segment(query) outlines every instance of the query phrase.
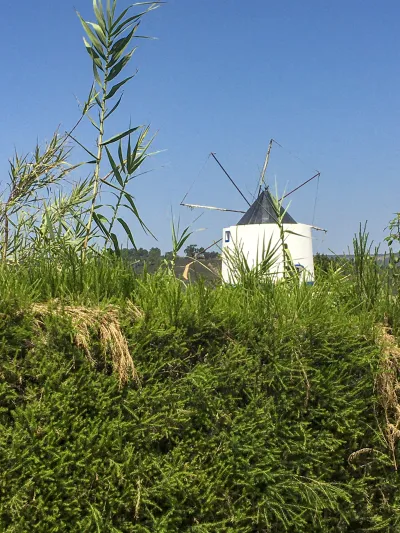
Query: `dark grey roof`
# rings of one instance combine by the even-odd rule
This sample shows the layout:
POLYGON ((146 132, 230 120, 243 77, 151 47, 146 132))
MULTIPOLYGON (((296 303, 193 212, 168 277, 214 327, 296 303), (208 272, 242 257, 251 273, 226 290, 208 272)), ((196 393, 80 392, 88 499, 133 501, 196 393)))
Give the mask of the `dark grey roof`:
MULTIPOLYGON (((278 213, 274 205, 271 195, 267 189, 262 191, 258 197, 243 216, 238 223, 238 225, 259 224, 265 224, 276 223, 278 218, 278 213)), ((297 222, 286 212, 283 216, 284 210, 281 206, 281 216, 283 215, 282 223, 287 224, 294 224, 297 222)))

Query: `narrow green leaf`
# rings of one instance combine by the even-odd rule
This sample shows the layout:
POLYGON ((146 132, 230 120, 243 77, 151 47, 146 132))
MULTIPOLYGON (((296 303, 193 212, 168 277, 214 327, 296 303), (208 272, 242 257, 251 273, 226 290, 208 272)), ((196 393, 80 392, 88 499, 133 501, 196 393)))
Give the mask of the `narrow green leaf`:
POLYGON ((132 155, 131 146, 131 135, 129 135, 128 142, 127 151, 126 162, 126 166, 129 174, 129 169, 131 165, 131 159, 132 155))
POLYGON ((184 237, 182 236, 178 243, 178 248, 181 249, 185 243, 189 238, 192 235, 190 234, 184 237))
POLYGON ((70 134, 67 135, 82 148, 92 157, 94 158, 95 162, 97 161, 97 157, 88 149, 79 141, 73 136, 70 134))
POLYGON ((125 172, 125 162, 123 157, 122 148, 122 144, 120 140, 118 148, 118 154, 120 162, 120 165, 123 171, 125 172))
MULTIPOLYGON (((100 205, 95 207, 95 209, 99 209, 105 207, 107 207, 111 209, 112 210, 114 209, 114 205, 112 204, 102 204, 100 205)), ((104 217, 106 220, 108 223, 108 219, 105 218, 107 217, 104 217)), ((116 194, 114 193, 110 193, 114 195, 116 194)))
POLYGON ((89 39, 99 55, 106 61, 106 57, 101 43, 96 35, 90 27, 88 23, 83 19, 79 13, 80 12, 77 12, 77 16, 78 16, 85 31, 89 39))
POLYGON ((139 27, 140 23, 139 21, 127 36, 121 38, 114 43, 110 51, 110 55, 113 55, 124 49, 131 40, 136 30, 139 27))
POLYGON ((118 18, 114 23, 112 27, 112 34, 114 37, 117 36, 128 28, 129 25, 132 25, 133 22, 138 20, 151 11, 160 7, 154 2, 145 2, 133 4, 128 8, 124 11, 121 14, 118 18), (142 5, 150 5, 150 7, 144 11, 138 14, 128 18, 124 20, 123 19, 129 10, 133 7, 141 6, 142 5))
POLYGON ((106 96, 106 99, 108 99, 112 98, 119 89, 121 87, 135 76, 130 76, 119 83, 113 86, 109 92, 106 96))
POLYGON ((118 240, 117 236, 113 233, 110 233, 110 237, 114 245, 115 251, 118 254, 116 255, 120 255, 120 249, 118 240))
POLYGON ((113 20, 110 3, 110 0, 107 0, 106 9, 108 23, 108 27, 111 28, 113 24, 113 20))
POLYGON ((98 94, 94 94, 95 87, 95 83, 93 83, 91 88, 89 94, 88 98, 83 107, 82 114, 82 115, 86 115, 86 114, 91 108, 94 104, 91 102, 93 102, 93 98, 98 94))
POLYGON ((104 32, 101 27, 97 24, 91 22, 87 22, 93 29, 95 31, 96 35, 101 43, 104 47, 107 47, 107 40, 104 32))
POLYGON ((117 0, 113 0, 112 8, 111 12, 112 18, 113 20, 115 16, 116 4, 117 6, 117 0))
POLYGON ((121 71, 127 64, 130 60, 132 56, 136 49, 135 47, 133 50, 132 50, 126 55, 115 65, 112 68, 109 75, 107 77, 107 82, 108 82, 114 79, 121 71))
POLYGON ((96 123, 89 114, 86 114, 87 117, 95 128, 100 132, 100 128, 98 124, 96 124, 96 123))
MULTIPOLYGON (((102 82, 99 75, 97 68, 95 63, 93 61, 92 67, 93 65, 93 71, 94 77, 100 88, 101 86, 102 88, 102 82)), ((98 102, 98 97, 95 97, 96 101, 98 102)), ((101 108, 101 103, 100 106, 101 108)))
POLYGON ((87 51, 90 56, 91 56, 92 60, 96 65, 96 66, 104 72, 104 67, 103 69, 102 61, 99 55, 93 47, 92 48, 84 36, 83 39, 87 51))
POLYGON ((147 126, 140 134, 137 141, 134 149, 129 158, 127 158, 127 173, 132 175, 142 163, 146 157, 146 152, 151 143, 153 140, 152 138, 147 145, 143 147, 143 142, 149 131, 149 126, 147 126))
POLYGON ((135 38, 138 39, 154 40, 158 40, 158 37, 150 36, 139 35, 135 35, 135 38))
POLYGON ((125 16, 130 10, 132 7, 133 6, 129 6, 129 7, 122 11, 121 13, 113 23, 111 30, 117 25, 119 24, 119 23, 125 16))
POLYGON ((111 116, 113 112, 117 109, 122 99, 123 95, 122 93, 121 95, 117 102, 109 112, 107 112, 104 118, 105 121, 109 116, 111 116))
POLYGON ((93 214, 93 218, 96 224, 105 236, 109 238, 110 237, 109 233, 104 224, 109 224, 109 223, 108 219, 103 215, 95 212, 93 214))
POLYGON ((102 146, 104 146, 113 143, 129 135, 141 127, 139 126, 137 127, 131 128, 128 130, 113 137, 102 143, 101 142, 102 146))
POLYGON ((102 3, 100 0, 100 6, 97 2, 97 0, 93 0, 93 8, 96 18, 97 21, 99 25, 102 29, 105 34, 107 30, 107 26, 105 18, 102 3))
POLYGON ((118 217, 117 219, 123 227, 130 241, 135 248, 136 248, 136 245, 134 240, 130 229, 126 222, 121 218, 118 217))
POLYGON ((146 158, 147 157, 146 154, 141 154, 140 156, 136 157, 136 158, 131 166, 128 170, 128 174, 131 176, 135 173, 142 164, 146 158))
POLYGON ((116 164, 107 146, 105 148, 108 158, 113 171, 114 175, 118 182, 121 187, 125 186, 124 185, 124 181, 116 164))
POLYGON ((100 178, 100 181, 106 185, 119 192, 119 193, 123 193, 124 191, 124 190, 114 184, 110 181, 105 180, 107 179, 100 178))
POLYGON ((154 234, 151 231, 146 225, 140 216, 134 201, 133 197, 127 191, 123 191, 123 195, 129 203, 131 212, 132 212, 139 222, 145 232, 150 234, 153 238, 155 238, 154 234))
POLYGON ((136 26, 138 26, 140 22, 140 19, 147 11, 137 15, 133 16, 126 20, 121 24, 116 29, 113 33, 113 38, 117 37, 122 34, 130 28, 136 21, 136 26))
POLYGON ((122 38, 115 43, 110 51, 111 59, 109 63, 109 67, 114 66, 123 54, 131 41, 139 25, 139 22, 126 37, 122 38))
POLYGON ((45 206, 45 211, 44 213, 46 221, 46 231, 50 233, 50 236, 53 241, 55 239, 55 235, 53 226, 49 213, 47 206, 45 206))

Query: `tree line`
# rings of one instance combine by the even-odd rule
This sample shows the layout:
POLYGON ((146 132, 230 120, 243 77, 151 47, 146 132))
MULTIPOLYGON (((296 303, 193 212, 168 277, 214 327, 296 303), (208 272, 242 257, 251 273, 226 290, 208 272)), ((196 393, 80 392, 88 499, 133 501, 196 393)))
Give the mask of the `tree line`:
MULTIPOLYGON (((128 249, 122 249, 121 255, 129 261, 143 263, 147 263, 153 266, 160 264, 165 259, 171 259, 173 252, 171 251, 162 254, 161 249, 157 247, 153 247, 148 250, 142 247, 136 249, 132 248, 128 249)), ((218 260, 220 257, 220 253, 216 251, 207 251, 202 247, 200 247, 196 244, 189 244, 184 250, 184 257, 195 258, 203 260, 218 260)))

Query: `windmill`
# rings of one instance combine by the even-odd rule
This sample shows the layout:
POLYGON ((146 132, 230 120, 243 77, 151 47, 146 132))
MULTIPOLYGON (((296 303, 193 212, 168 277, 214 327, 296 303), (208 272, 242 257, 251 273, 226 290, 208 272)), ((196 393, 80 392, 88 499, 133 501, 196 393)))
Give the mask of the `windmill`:
POLYGON ((304 282, 312 284, 314 280, 314 269, 312 239, 312 229, 326 231, 315 226, 296 222, 282 205, 283 200, 313 180, 320 178, 320 171, 278 200, 272 196, 269 189, 265 183, 265 178, 273 143, 279 144, 271 138, 258 184, 258 193, 254 202, 250 203, 215 155, 215 153, 210 154, 247 204, 247 211, 241 211, 227 208, 185 203, 186 195, 180 204, 186 207, 208 209, 229 212, 235 212, 243 215, 236 225, 224 228, 222 240, 214 242, 210 247, 222 241, 222 276, 225 282, 232 283, 237 277, 237 264, 231 259, 239 254, 246 263, 249 269, 259 268, 261 264, 265 264, 266 254, 273 255, 273 260, 268 263, 268 272, 276 280, 285 276, 287 272, 287 261, 290 257, 290 264, 294 265, 299 275, 304 282))

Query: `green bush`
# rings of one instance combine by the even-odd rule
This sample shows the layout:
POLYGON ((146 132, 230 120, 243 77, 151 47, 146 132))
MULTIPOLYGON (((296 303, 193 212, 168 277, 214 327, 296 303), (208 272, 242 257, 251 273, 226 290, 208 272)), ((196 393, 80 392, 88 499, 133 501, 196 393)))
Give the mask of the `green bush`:
POLYGON ((163 273, 135 278, 120 264, 87 265, 81 274, 86 280, 84 295, 69 290, 74 283, 67 266, 62 272, 43 274, 43 265, 0 276, 3 298, 0 304, 1 357, 0 420, 0 530, 8 533, 85 531, 90 532, 313 532, 398 531, 398 482, 379 424, 380 413, 375 387, 380 355, 372 325, 375 319, 369 311, 355 310, 352 292, 334 274, 312 287, 258 285, 251 288, 222 286, 212 289, 200 282, 189 286, 163 273), (71 319, 56 307, 40 325, 29 302, 55 297, 89 303, 92 292, 92 305, 119 303, 121 324, 140 377, 140 385, 133 382, 122 387, 95 343, 92 362, 74 342, 71 319), (142 311, 138 315, 127 303, 127 297, 142 311), (363 448, 368 450, 349 459, 351 454, 363 448), (6 281, 12 282, 13 291, 6 292, 6 281), (120 289, 116 291, 118 275, 121 279, 120 289))

